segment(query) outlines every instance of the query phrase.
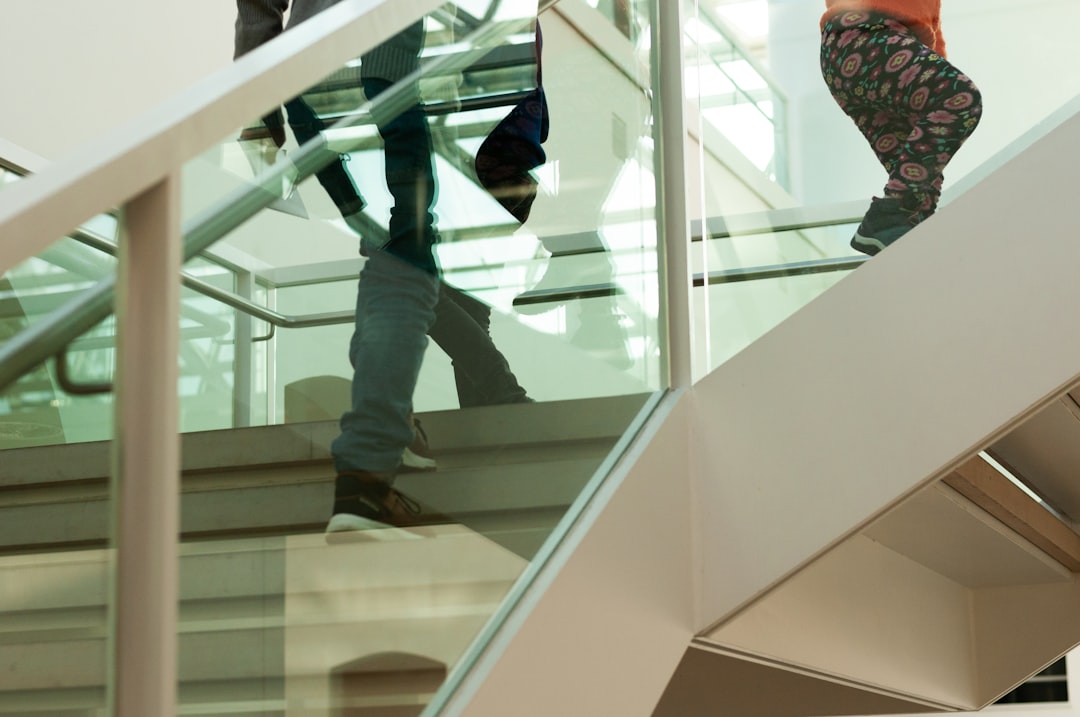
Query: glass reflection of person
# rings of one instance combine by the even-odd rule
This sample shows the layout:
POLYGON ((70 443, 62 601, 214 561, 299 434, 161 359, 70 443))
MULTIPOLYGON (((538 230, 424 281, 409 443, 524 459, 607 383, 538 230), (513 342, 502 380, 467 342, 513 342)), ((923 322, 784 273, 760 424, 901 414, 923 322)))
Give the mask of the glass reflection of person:
MULTIPOLYGON (((384 146, 385 180, 392 199, 388 237, 383 242, 361 239, 361 253, 367 257, 358 284, 355 324, 348 354, 353 368, 350 407, 340 419, 341 431, 331 447, 336 476, 333 509, 327 532, 332 533, 439 521, 442 516, 417 514, 417 505, 391 486, 406 449, 415 439, 411 404, 429 334, 440 316, 444 329, 456 331, 451 348, 459 390, 468 385, 471 404, 528 400, 502 356, 490 341, 486 324, 477 322, 475 305, 449 291, 440 304, 440 274, 434 252, 437 236, 433 211, 437 188, 432 157, 432 140, 415 78, 424 39, 424 21, 418 21, 361 58, 361 80, 366 97, 372 101, 395 86, 405 95, 403 111, 386 111, 375 101, 372 112, 384 146)), ((237 0, 236 56, 279 34, 289 0, 237 0)), ((350 215, 365 205, 340 157, 316 175, 351 227, 350 215)), ((323 125, 301 96, 285 104, 297 140, 317 139, 323 125)), ((338 0, 293 0, 288 27, 294 27, 338 0)), ((276 140, 284 141, 280 112, 263 118, 276 140)))

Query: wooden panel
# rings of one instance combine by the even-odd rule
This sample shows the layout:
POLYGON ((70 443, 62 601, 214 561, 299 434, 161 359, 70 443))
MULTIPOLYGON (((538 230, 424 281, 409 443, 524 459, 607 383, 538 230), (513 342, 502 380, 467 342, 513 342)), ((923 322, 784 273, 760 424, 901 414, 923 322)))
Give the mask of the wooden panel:
POLYGON ((1080 572, 1080 536, 1039 504, 980 457, 976 456, 959 466, 942 480, 948 485, 1074 572, 1080 572))
POLYGON ((1075 391, 1054 401, 991 446, 988 451, 994 458, 1022 480, 1056 509, 1075 521, 1080 521, 1080 407, 1072 394, 1080 394, 1075 391))

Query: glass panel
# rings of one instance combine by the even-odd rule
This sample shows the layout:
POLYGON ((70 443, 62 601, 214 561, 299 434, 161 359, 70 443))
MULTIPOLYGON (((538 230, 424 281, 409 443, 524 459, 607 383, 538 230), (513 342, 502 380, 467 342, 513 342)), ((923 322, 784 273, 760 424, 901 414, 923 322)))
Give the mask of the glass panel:
MULTIPOLYGON (((234 310, 220 300, 219 291, 235 296, 246 276, 221 262, 202 258, 188 263, 182 297, 180 401, 182 426, 188 431, 246 425, 246 412, 265 416, 265 394, 232 390, 235 363, 234 310), (219 400, 222 395, 234 396, 232 403, 219 400)), ((8 438, 24 445, 102 441, 111 437, 112 407, 111 383, 115 366, 114 321, 111 315, 68 345, 63 365, 45 364, 5 391, 8 438), (34 426, 29 413, 46 406, 62 425, 59 430, 49 431, 34 426), (42 389, 46 380, 54 387, 47 391, 42 389)), ((44 320, 68 302, 79 302, 78 296, 114 274, 118 222, 112 214, 102 214, 40 254, 3 275, 4 302, 11 308, 4 316, 3 340, 44 320)), ((261 354, 258 342, 244 344, 243 361, 257 371, 261 354)), ((5 183, 17 181, 22 172, 4 169, 5 183)))
POLYGON ((854 226, 840 218, 835 225, 784 231, 769 231, 769 222, 775 215, 757 215, 763 224, 762 231, 737 233, 733 235, 715 234, 703 243, 704 265, 711 267, 707 273, 697 269, 698 285, 707 288, 697 293, 698 303, 696 309, 707 322, 707 329, 712 339, 705 347, 705 364, 711 369, 721 364, 859 266, 867 257, 854 253, 847 244, 854 226))
MULTIPOLYGON (((0 558, 0 663, 5 665, 0 698, 0 715, 89 714, 106 708, 107 620, 111 501, 109 447, 106 443, 87 445, 52 445, 83 440, 81 416, 87 412, 96 414, 100 431, 108 438, 112 417, 94 399, 71 395, 60 387, 54 362, 39 365, 0 391, 0 558)), ((81 293, 112 268, 112 259, 72 239, 61 239, 43 253, 0 275, 0 349, 22 340, 51 311, 79 298, 81 293)), ((69 351, 69 363, 94 374, 108 358, 92 343, 112 328, 98 327, 69 351)), ((94 222, 99 230, 107 221, 94 222)))
POLYGON ((740 13, 731 12, 735 6, 724 6, 711 10, 709 5, 701 5, 697 15, 690 18, 686 28, 685 59, 686 84, 688 95, 699 109, 701 121, 710 129, 714 128, 770 180, 782 186, 787 186, 786 154, 776 150, 784 141, 783 123, 787 112, 785 99, 753 47, 761 47, 760 39, 747 33, 760 30, 750 7, 742 7, 740 13), (754 44, 745 47, 739 39, 741 35, 754 44))
MULTIPOLYGON (((696 246, 693 265, 701 288, 695 299, 699 329, 707 334, 695 359, 695 375, 700 378, 839 279, 869 256, 848 245, 873 196, 885 197, 887 174, 864 138, 830 93, 819 64, 823 2, 778 2, 767 0, 715 0, 685 3, 687 98, 697 111, 690 118, 693 173, 692 216, 727 226, 696 246), (807 262, 817 264, 810 275, 805 271, 807 262), (834 273, 822 273, 825 264, 836 268, 834 273)), ((988 109, 962 147, 945 146, 926 155, 934 161, 949 155, 939 208, 994 170, 1003 156, 1022 147, 1075 108, 1080 88, 1076 73, 1044 82, 1044 66, 1068 66, 1071 49, 1068 21, 1078 19, 1080 7, 1068 0, 1053 0, 1035 7, 989 7, 977 0, 956 0, 943 4, 941 22, 950 62, 975 82, 988 109), (986 37, 1011 37, 1016 27, 1053 26, 1049 35, 1040 37, 1040 54, 1020 57, 1004 54, 984 42, 986 37)), ((942 139, 941 126, 972 127, 974 118, 945 109, 940 125, 926 132, 942 139)), ((902 221, 910 224, 912 212, 902 207, 902 221)), ((876 90, 865 84, 853 96, 876 90)), ((917 63, 936 63, 927 53, 917 63)))
MULTIPOLYGON (((0 593, 0 661, 11 667, 0 690, 0 714, 104 714, 107 701, 106 666, 110 663, 107 644, 111 565, 111 441, 113 434, 113 395, 110 389, 115 369, 115 319, 109 315, 67 345, 62 358, 51 357, 0 390, 0 567, 6 575, 0 593)), ((67 309, 103 304, 102 314, 112 312, 111 295, 97 291, 114 276, 118 221, 107 213, 93 219, 41 253, 0 275, 0 350, 53 335, 39 332, 67 309), (101 301, 89 301, 87 292, 106 297, 101 301)), ((185 425, 232 427, 233 403, 229 400, 234 361, 232 309, 206 294, 216 288, 237 291, 235 274, 219 264, 202 259, 190 263, 182 303, 180 378, 182 420, 185 425)), ((6 169, 3 185, 17 181, 22 172, 6 169)))
MULTIPOLYGON (((9 339, 44 320, 51 313, 67 304, 80 301, 77 297, 113 272, 116 260, 95 246, 115 246, 116 224, 112 217, 101 215, 68 238, 61 239, 41 254, 11 269, 2 278, 4 295, 3 340, 9 339)), ((44 364, 4 391, 6 405, 3 411, 9 439, 28 445, 86 441, 110 435, 111 413, 108 402, 103 403, 97 397, 77 395, 63 390, 57 377, 55 364, 44 364)), ((112 359, 111 343, 112 325, 111 320, 95 327, 69 348, 67 365, 77 370, 76 375, 94 380, 111 379, 112 359)))
MULTIPOLYGON (((551 133, 537 143, 535 1, 449 4, 423 20, 422 77, 385 84, 377 54, 352 59, 285 106, 282 120, 255 117, 184 168, 185 239, 207 266, 186 265, 188 273, 208 272, 253 301, 231 318, 233 331, 189 349, 203 371, 190 373, 184 390, 200 399, 186 404, 182 509, 181 710, 202 713, 252 712, 327 715, 379 705, 415 715, 469 652, 575 502, 601 480, 622 436, 663 384, 660 336, 648 14, 636 9, 626 20, 635 32, 613 34, 596 8, 570 1, 543 15, 543 82, 551 133), (437 274, 427 269, 425 240, 437 232, 437 274), (433 188, 430 228, 424 196, 433 188), (387 676, 402 686, 385 695, 387 676)), ((197 310, 224 321, 239 303, 215 313, 207 297, 197 310)))
MULTIPOLYGON (((620 103, 574 118, 572 127, 556 126, 544 148, 551 160, 534 170, 540 191, 528 222, 521 227, 477 181, 471 162, 484 138, 535 78, 527 35, 519 32, 476 69, 460 73, 454 102, 444 101, 446 82, 433 79, 422 81, 436 155, 438 256, 446 282, 490 305, 493 336, 512 332, 520 348, 505 351, 521 386, 537 401, 579 397, 584 387, 592 395, 614 395, 653 389, 659 386, 655 318, 653 194, 648 117, 650 108, 633 64, 639 52, 629 43, 607 51, 607 59, 582 43, 584 30, 575 30, 577 47, 549 55, 549 63, 591 71, 592 81, 621 83, 620 103), (526 360, 539 348, 558 353, 543 363, 526 360), (462 112, 446 113, 456 101, 463 105, 462 112)), ((325 291, 336 292, 329 306, 344 314, 351 304, 342 294, 360 266, 355 233, 314 177, 293 186, 287 170, 268 182, 286 182, 287 195, 207 252, 235 268, 250 271, 279 312, 303 324, 326 309, 313 297, 325 291), (302 254, 295 251, 297 240, 305 242, 302 254), (319 288, 341 281, 345 287, 319 288)), ((324 122, 340 121, 323 134, 331 150, 341 153, 367 204, 355 227, 377 233, 386 223, 392 198, 384 185, 379 136, 369 120, 349 118, 348 101, 363 95, 356 87, 359 70, 354 61, 303 96, 324 122)), ((187 169, 186 214, 193 217, 263 169, 291 161, 298 151, 292 131, 280 151, 256 120, 239 141, 231 137, 187 169)), ((264 387, 272 409, 269 422, 283 421, 285 387, 309 371, 311 341, 344 346, 352 332, 351 317, 341 315, 330 329, 278 332, 270 350, 276 354, 275 385, 264 387)), ((427 353, 423 374, 417 398, 419 410, 450 408, 458 403, 441 376, 447 365, 441 350, 427 353)), ((560 100, 551 112, 590 101, 585 84, 551 73, 546 93, 560 100)), ((430 44, 450 38, 442 17, 429 20, 425 56, 455 59, 452 52, 430 44)), ((554 41, 562 41, 565 19, 553 13, 554 41)), ((467 28, 476 18, 462 10, 457 23, 467 28)), ((347 378, 351 369, 339 362, 333 373, 347 378)))

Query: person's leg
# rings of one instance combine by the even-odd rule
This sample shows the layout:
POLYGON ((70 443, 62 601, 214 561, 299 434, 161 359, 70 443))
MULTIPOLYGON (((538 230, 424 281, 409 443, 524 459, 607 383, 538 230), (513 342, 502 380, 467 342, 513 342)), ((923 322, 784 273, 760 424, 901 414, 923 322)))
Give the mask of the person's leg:
POLYGON ((919 45, 916 57, 901 74, 899 82, 911 81, 904 86, 899 101, 914 110, 912 129, 902 144, 900 156, 890 176, 890 185, 896 188, 896 196, 924 216, 934 213, 940 196, 944 169, 977 127, 982 113, 982 94, 971 80, 950 63, 924 46, 919 45))
POLYGON ((330 446, 336 475, 333 505, 327 535, 372 528, 403 527, 422 522, 441 522, 443 516, 419 516, 419 507, 390 486, 400 466, 405 448, 414 440, 412 397, 421 367, 438 293, 438 277, 377 248, 370 248, 358 283, 355 331, 350 346, 350 358, 354 372, 351 391, 351 408, 340 418, 340 433, 330 446))
POLYGON ((919 41, 902 24, 876 13, 846 12, 827 22, 822 35, 821 72, 837 103, 859 128, 889 175, 881 198, 875 198, 853 241, 853 247, 872 255, 891 243, 935 211, 943 182, 943 169, 977 125, 981 112, 981 97, 975 85, 953 65, 919 41))
POLYGON ((450 358, 453 366, 460 407, 525 402, 529 400, 525 390, 520 386, 505 357, 494 344, 489 333, 490 321, 490 307, 465 293, 443 282, 435 312, 435 321, 430 330, 430 336, 450 358))
POLYGON ((351 408, 341 417, 341 433, 331 446, 337 472, 366 471, 381 474, 392 474, 399 468, 403 448, 413 440, 413 428, 409 418, 412 411, 412 395, 418 377, 438 295, 438 280, 436 276, 399 259, 387 251, 371 250, 360 276, 355 317, 356 327, 350 346, 349 357, 354 370, 351 408))
MULTIPOLYGON (((405 448, 413 441, 412 400, 438 295, 439 277, 433 251, 435 236, 433 213, 434 183, 430 136, 415 83, 403 88, 409 105, 402 114, 375 112, 376 123, 384 144, 387 184, 396 203, 391 212, 390 238, 382 247, 364 241, 361 251, 367 258, 357 289, 356 329, 349 350, 354 370, 351 407, 341 418, 341 433, 330 446, 337 472, 333 513, 326 532, 409 524, 415 517, 407 515, 410 502, 390 486, 405 448)), ((395 75, 387 79, 366 76, 363 80, 369 99, 390 88, 391 82, 407 75, 409 67, 415 67, 422 42, 422 25, 418 23, 362 60, 362 68, 395 75)))
MULTIPOLYGON (((234 60, 281 34, 283 30, 284 14, 289 4, 289 0, 237 0, 237 14, 234 30, 234 60)), ((277 108, 263 117, 263 122, 278 148, 285 144, 284 119, 281 110, 277 108)))
MULTIPOLYGON (((437 273, 431 246, 435 243, 433 206, 435 201, 436 187, 431 153, 432 143, 426 116, 416 97, 404 111, 394 117, 376 122, 383 141, 386 183, 393 200, 389 224, 389 241, 384 250, 430 273, 437 273)), ((364 93, 373 100, 393 86, 389 81, 374 78, 363 80, 364 93)))
POLYGON ((283 17, 290 0, 237 0, 237 15, 234 28, 234 60, 279 35, 283 30, 283 17))
MULTIPOLYGON (((297 96, 285 103, 288 120, 298 143, 303 147, 313 140, 318 142, 317 148, 302 149, 303 157, 310 157, 315 166, 324 165, 314 173, 318 180, 342 215, 346 219, 364 209, 366 202, 360 194, 346 166, 345 158, 337 154, 327 163, 327 155, 331 154, 325 147, 321 134, 325 127, 325 123, 301 96, 297 96)), ((303 170, 304 159, 298 159, 303 170)))

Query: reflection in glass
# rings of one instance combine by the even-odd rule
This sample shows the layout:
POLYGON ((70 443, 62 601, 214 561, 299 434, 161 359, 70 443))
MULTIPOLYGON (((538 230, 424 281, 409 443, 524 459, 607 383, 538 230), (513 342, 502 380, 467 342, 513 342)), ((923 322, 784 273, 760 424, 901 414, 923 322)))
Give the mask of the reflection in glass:
MULTIPOLYGON (((624 32, 615 47, 599 48, 588 39, 593 20, 553 11, 542 16, 543 84, 551 120, 540 163, 520 155, 528 148, 500 134, 537 88, 534 2, 467 3, 444 7, 423 21, 422 75, 380 85, 364 74, 366 56, 349 62, 283 107, 283 143, 260 116, 184 168, 184 214, 202 261, 184 269, 248 299, 252 307, 222 311, 232 331, 189 350, 202 364, 200 401, 185 414, 185 491, 183 501, 182 625, 181 703, 192 710, 246 702, 270 710, 299 704, 317 714, 374 704, 388 675, 408 686, 393 699, 421 705, 463 660, 580 493, 601 480, 606 459, 661 381, 652 128, 648 57, 624 32), (397 155, 393 132, 430 137, 431 158, 397 155), (402 435, 399 407, 368 413, 369 398, 391 393, 410 404, 402 435), (357 348, 358 336, 385 336, 394 353, 372 354, 357 348), (306 143, 289 110, 318 128, 306 143), (404 329, 424 313, 436 320, 426 332, 404 329), (422 244, 434 235, 436 274, 427 263, 422 244), (365 441, 386 436, 386 460, 365 441), (526 165, 516 175, 497 172, 512 159, 526 165), (218 431, 229 416, 245 430, 218 431), (238 664, 228 656, 245 648, 251 658, 238 664), (327 166, 350 182, 327 182, 327 166), (199 660, 210 645, 218 645, 215 660, 199 660), (395 311, 403 299, 422 313, 395 311), (230 227, 218 241, 207 226, 230 227), (415 379, 407 363, 422 355, 415 379)), ((625 27, 648 28, 649 17, 637 10, 625 27)))

